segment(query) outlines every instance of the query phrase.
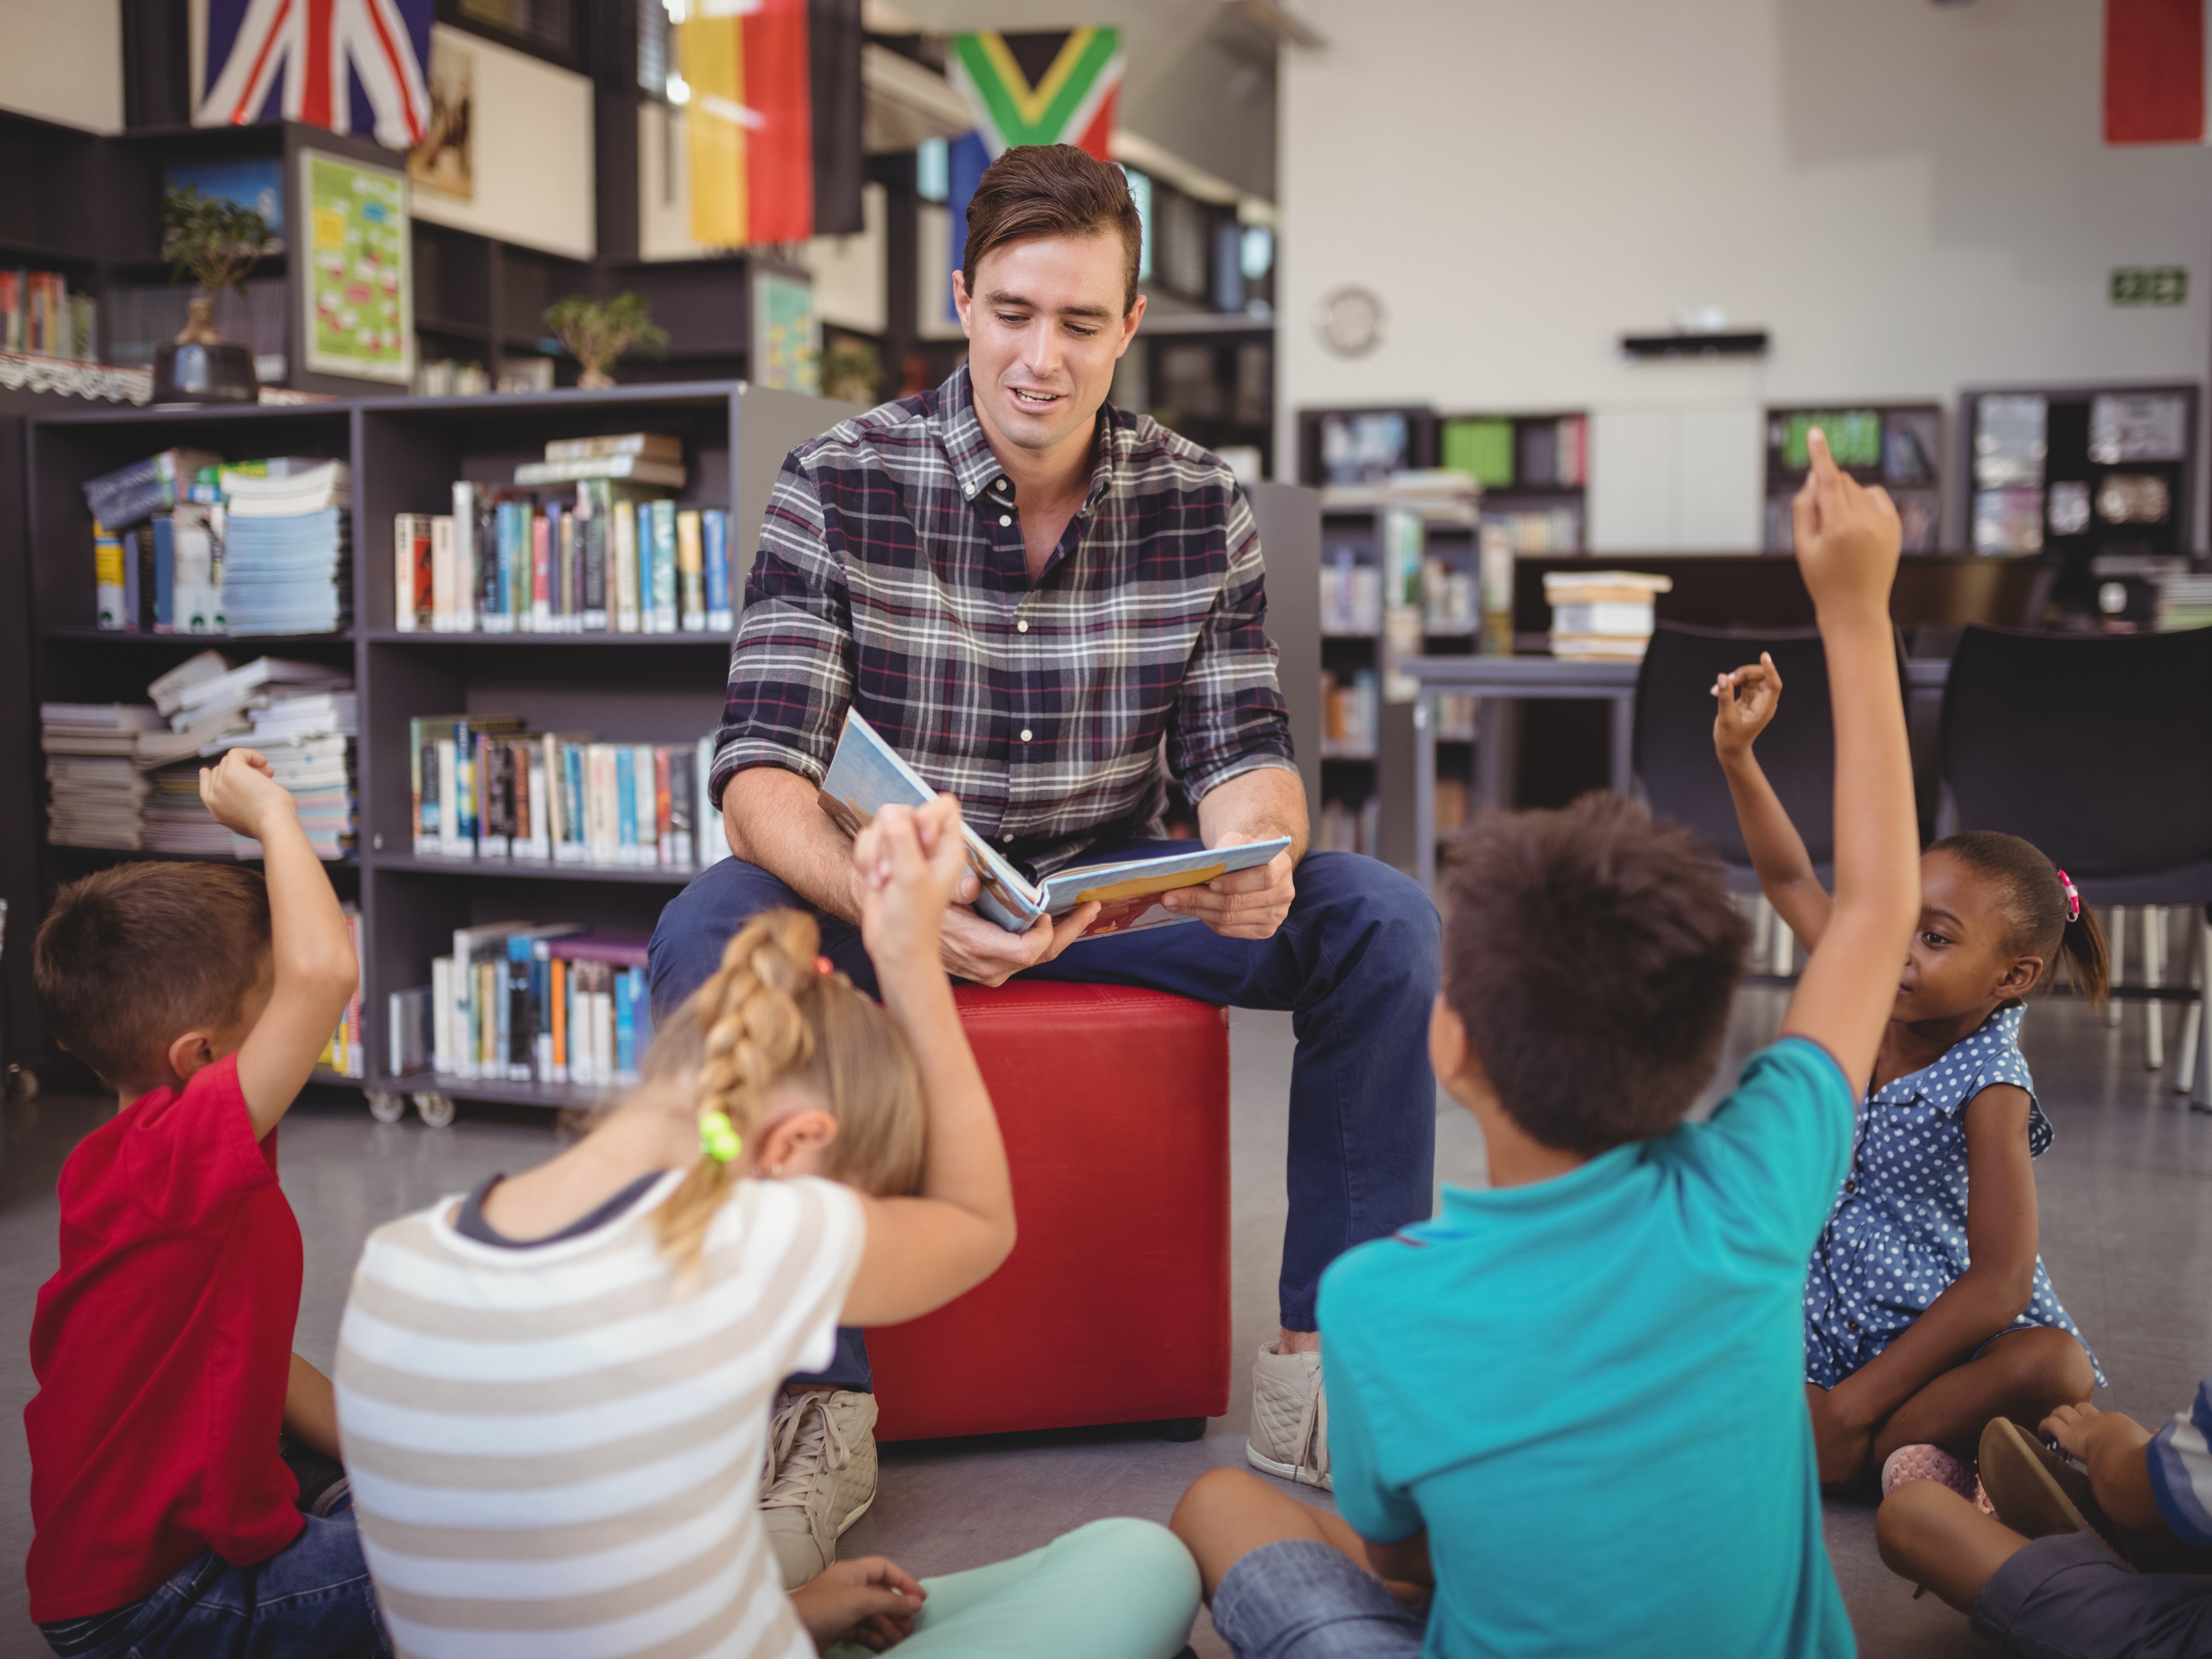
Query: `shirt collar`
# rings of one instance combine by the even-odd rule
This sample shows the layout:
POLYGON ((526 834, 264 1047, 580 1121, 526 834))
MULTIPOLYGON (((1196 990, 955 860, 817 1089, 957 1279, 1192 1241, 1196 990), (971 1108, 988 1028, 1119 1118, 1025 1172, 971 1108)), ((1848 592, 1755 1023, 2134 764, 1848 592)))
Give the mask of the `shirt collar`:
MULTIPOLYGON (((968 500, 987 496, 1004 473, 985 434, 975 408, 968 366, 963 361, 941 385, 927 423, 945 453, 955 483, 968 500)), ((1091 483, 1081 512, 1093 512, 1114 483, 1115 458, 1127 439, 1109 404, 1098 410, 1091 483)))
POLYGON ((1971 1035, 1929 1066, 1891 1081, 1869 1097, 1874 1103, 1902 1105, 1918 1098, 1946 1113, 1954 1113, 1984 1085, 1986 1061, 2017 1047, 2017 1035, 2026 1011, 2022 1006, 1997 1011, 1971 1035))

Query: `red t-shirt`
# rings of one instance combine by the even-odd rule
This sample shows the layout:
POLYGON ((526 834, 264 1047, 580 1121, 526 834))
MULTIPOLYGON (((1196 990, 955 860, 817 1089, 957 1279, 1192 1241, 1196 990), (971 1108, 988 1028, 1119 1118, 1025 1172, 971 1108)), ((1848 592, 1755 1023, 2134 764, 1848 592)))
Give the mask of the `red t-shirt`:
POLYGON ((40 1390, 26 1408, 35 1535, 27 1563, 32 1620, 41 1623, 97 1614, 145 1596, 187 1561, 210 1548, 234 1567, 272 1556, 302 1529, 296 1482, 278 1452, 302 1273, 301 1235, 277 1181, 276 1131, 257 1145, 233 1055, 199 1070, 183 1087, 149 1092, 80 1142, 60 1172, 60 1267, 38 1294, 30 1353, 40 1390))

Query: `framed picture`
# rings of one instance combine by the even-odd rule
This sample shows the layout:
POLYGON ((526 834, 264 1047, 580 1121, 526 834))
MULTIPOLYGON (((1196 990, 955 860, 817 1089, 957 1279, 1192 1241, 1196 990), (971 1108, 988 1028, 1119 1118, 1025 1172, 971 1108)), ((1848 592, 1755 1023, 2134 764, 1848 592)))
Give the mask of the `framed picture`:
POLYGON ((758 386, 817 395, 819 392, 819 330, 811 282, 761 270, 753 278, 752 381, 758 386))
POLYGON ((301 332, 308 371, 410 386, 416 363, 408 186, 404 172, 306 147, 299 154, 302 234, 294 239, 295 247, 304 246, 304 265, 298 286, 303 308, 301 332))

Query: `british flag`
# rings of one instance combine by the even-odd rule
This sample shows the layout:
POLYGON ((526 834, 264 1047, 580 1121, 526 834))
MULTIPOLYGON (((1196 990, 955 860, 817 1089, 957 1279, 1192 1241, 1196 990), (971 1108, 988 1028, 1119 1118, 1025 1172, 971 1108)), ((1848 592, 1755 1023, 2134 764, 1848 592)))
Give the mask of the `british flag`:
POLYGON ((430 106, 424 73, 435 0, 206 0, 200 61, 205 65, 195 125, 246 125, 281 116, 343 134, 367 128, 385 145, 404 149, 422 139, 430 106))

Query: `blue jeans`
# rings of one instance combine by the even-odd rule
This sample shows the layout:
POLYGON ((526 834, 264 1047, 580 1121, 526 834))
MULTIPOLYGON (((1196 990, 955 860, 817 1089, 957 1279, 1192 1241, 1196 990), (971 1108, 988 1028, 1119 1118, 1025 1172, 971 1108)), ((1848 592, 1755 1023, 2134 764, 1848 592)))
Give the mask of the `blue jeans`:
POLYGON ((247 1567, 232 1568, 211 1550, 199 1555, 138 1602, 89 1617, 46 1624, 40 1627, 55 1653, 65 1659, 380 1659, 392 1651, 382 1628, 349 1497, 329 1516, 305 1516, 305 1529, 277 1554, 247 1567))
MULTIPOLYGON (((1316 1329, 1315 1302, 1321 1272, 1346 1249, 1428 1217, 1432 1208, 1435 1089, 1425 1048, 1428 1017, 1439 980, 1440 920, 1418 884, 1381 862, 1352 854, 1314 853, 1297 866, 1296 898, 1282 927, 1267 941, 1227 939, 1194 921, 1084 940, 1020 978, 1134 986, 1244 1008, 1291 1011, 1297 1042, 1289 1096, 1288 1214, 1279 1287, 1279 1322, 1291 1330, 1316 1329)), ((751 915, 775 907, 810 908, 776 877, 732 858, 706 870, 663 910, 650 945, 648 973, 657 1021, 715 971, 726 941, 751 915)), ((854 925, 823 917, 823 951, 860 986, 872 990, 876 980, 854 925)), ((842 1331, 832 1370, 810 1380, 855 1389, 869 1386, 864 1348, 856 1332, 842 1331)), ((1188 844, 1149 842, 1094 850, 1085 862, 1188 844)))
POLYGON ((1211 1608, 1215 1630, 1237 1659, 1418 1659, 1424 1649, 1425 1615, 1397 1601, 1380 1580, 1331 1546, 1314 1540, 1285 1540, 1261 1547, 1235 1561, 1217 1586, 1211 1608))

